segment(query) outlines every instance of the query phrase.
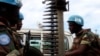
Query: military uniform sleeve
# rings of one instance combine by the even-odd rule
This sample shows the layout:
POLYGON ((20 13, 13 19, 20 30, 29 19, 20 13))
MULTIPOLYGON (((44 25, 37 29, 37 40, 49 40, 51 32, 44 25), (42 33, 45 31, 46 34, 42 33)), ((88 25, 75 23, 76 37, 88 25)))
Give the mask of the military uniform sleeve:
POLYGON ((90 43, 89 38, 87 34, 85 34, 82 38, 81 42, 79 43, 81 44, 85 44, 89 45, 90 43))

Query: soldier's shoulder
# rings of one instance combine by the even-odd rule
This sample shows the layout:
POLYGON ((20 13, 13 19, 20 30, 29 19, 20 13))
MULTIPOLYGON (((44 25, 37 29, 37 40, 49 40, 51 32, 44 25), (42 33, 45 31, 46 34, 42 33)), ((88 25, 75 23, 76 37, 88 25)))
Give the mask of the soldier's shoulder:
POLYGON ((82 36, 83 34, 83 38, 93 38, 98 34, 96 34, 90 30, 88 29, 89 30, 84 30, 82 36))
POLYGON ((90 29, 86 29, 83 31, 83 35, 85 35, 92 36, 97 34, 93 33, 90 29))

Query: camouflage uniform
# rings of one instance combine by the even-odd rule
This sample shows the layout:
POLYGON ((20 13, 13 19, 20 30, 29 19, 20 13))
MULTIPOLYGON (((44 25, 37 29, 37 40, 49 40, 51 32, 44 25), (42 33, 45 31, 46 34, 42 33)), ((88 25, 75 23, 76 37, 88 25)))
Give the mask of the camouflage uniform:
POLYGON ((81 44, 83 44, 87 45, 87 49, 85 49, 85 50, 82 54, 78 55, 75 56, 100 56, 99 54, 94 51, 91 47, 95 48, 99 48, 96 46, 99 45, 95 43, 97 43, 96 40, 98 38, 94 37, 94 33, 93 33, 88 29, 86 30, 82 30, 78 33, 74 39, 72 49, 70 50, 74 50, 78 49, 81 44))

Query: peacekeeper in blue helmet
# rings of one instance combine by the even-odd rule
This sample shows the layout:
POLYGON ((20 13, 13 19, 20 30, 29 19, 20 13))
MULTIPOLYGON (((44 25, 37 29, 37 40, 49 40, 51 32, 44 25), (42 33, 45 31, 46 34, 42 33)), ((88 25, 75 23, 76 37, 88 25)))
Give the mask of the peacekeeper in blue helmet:
POLYGON ((96 41, 98 38, 97 37, 93 37, 96 35, 92 32, 91 31, 90 29, 83 29, 82 27, 84 26, 84 22, 83 17, 82 17, 79 15, 73 15, 70 17, 69 18, 67 22, 68 22, 69 29, 72 35, 74 32, 75 36, 75 39, 74 37, 72 48, 71 49, 66 51, 65 56, 100 56, 100 52, 99 54, 100 50, 100 46, 99 48, 97 47, 98 45, 96 41), (93 50, 95 47, 95 50, 99 50, 99 52, 97 52, 93 50))
MULTIPOLYGON (((38 49, 34 47, 29 46, 29 50, 26 50, 29 52, 27 53, 28 54, 22 53, 26 56, 43 56, 43 53, 38 49)), ((17 26, 17 30, 20 30, 22 27, 23 23, 21 22, 24 20, 24 16, 20 11, 19 16, 17 26)), ((24 52, 25 48, 25 44, 22 44, 23 41, 25 41, 21 39, 24 37, 18 36, 21 38, 19 38, 21 41, 21 45, 23 49, 23 53, 24 52)))
MULTIPOLYGON (((22 22, 24 19, 24 17, 22 13, 20 12, 19 11, 19 16, 18 21, 15 25, 11 25, 11 28, 13 33, 15 37, 16 39, 17 37, 16 41, 17 41, 16 45, 19 47, 16 49, 20 49, 20 52, 22 56, 25 56, 23 55, 28 56, 43 56, 43 53, 38 49, 34 47, 29 46, 29 49, 27 54, 23 53, 25 49, 24 46, 25 48, 25 44, 22 44, 23 39, 22 41, 23 36, 22 38, 17 31, 18 30, 20 30, 22 26, 22 22), (17 27, 16 28, 16 26, 17 26, 17 27)), ((11 53, 10 54, 11 56, 11 53)))
POLYGON ((19 15, 19 9, 21 8, 22 4, 20 1, 21 0, 0 0, 0 56, 16 56, 20 55, 20 53, 17 48, 16 44, 16 40, 14 35, 13 34, 13 33, 10 28, 10 26, 16 24, 17 21, 18 23, 18 19, 17 19, 19 15))

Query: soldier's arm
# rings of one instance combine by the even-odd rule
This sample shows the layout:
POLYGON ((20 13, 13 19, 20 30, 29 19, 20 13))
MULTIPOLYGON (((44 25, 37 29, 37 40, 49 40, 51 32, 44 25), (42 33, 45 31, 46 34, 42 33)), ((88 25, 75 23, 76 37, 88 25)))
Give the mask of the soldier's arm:
POLYGON ((66 52, 65 54, 66 56, 73 55, 79 55, 83 53, 88 47, 88 46, 90 43, 90 42, 87 35, 84 35, 81 40, 79 47, 80 48, 70 51, 66 52))
POLYGON ((79 48, 75 50, 66 52, 65 54, 66 56, 73 55, 78 55, 84 52, 85 50, 86 48, 87 50, 87 45, 83 44, 81 44, 79 48))

